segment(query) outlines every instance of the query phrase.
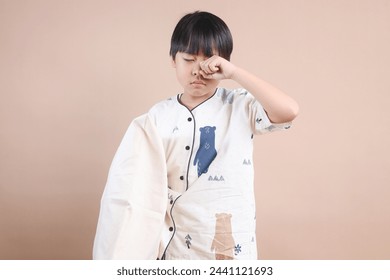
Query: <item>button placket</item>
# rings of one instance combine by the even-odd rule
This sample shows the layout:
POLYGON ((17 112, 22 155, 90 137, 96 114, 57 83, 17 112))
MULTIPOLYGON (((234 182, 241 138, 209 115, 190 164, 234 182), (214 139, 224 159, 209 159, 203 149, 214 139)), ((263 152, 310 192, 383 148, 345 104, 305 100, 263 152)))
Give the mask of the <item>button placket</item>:
MULTIPOLYGON (((193 120, 191 116, 187 118, 188 123, 189 122, 193 122, 191 121, 193 120)), ((190 150, 191 147, 188 145, 184 148, 187 150, 190 150)))
MULTIPOLYGON (((185 151, 189 152, 188 164, 186 164, 184 172, 182 174, 184 175, 179 175, 179 179, 185 184, 186 179, 188 175, 191 160, 191 156, 192 152, 191 149, 194 143, 195 124, 195 118, 193 117, 191 112, 190 111, 191 116, 187 116, 187 124, 183 125, 187 131, 187 132, 189 136, 191 132, 192 138, 187 140, 189 140, 193 142, 186 146, 183 142, 185 151)), ((164 254, 165 255, 170 243, 174 237, 176 233, 177 229, 175 225, 173 214, 173 210, 175 207, 175 203, 176 201, 180 196, 175 199, 176 200, 171 200, 170 203, 170 209, 169 214, 171 221, 168 228, 168 231, 171 236, 171 237, 165 249, 164 254)), ((187 190, 188 186, 184 186, 184 190, 183 191, 187 190)))

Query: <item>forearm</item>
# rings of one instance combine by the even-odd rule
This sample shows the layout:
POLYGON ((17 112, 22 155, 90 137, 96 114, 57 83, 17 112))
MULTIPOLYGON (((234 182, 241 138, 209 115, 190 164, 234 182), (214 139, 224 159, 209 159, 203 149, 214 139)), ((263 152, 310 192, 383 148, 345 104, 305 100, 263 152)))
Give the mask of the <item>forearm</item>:
POLYGON ((299 109, 298 105, 295 100, 290 97, 272 85, 248 72, 241 68, 237 67, 231 77, 231 79, 237 82, 244 88, 250 92, 261 104, 265 110, 271 122, 276 123, 283 123, 292 121, 298 114, 299 109))

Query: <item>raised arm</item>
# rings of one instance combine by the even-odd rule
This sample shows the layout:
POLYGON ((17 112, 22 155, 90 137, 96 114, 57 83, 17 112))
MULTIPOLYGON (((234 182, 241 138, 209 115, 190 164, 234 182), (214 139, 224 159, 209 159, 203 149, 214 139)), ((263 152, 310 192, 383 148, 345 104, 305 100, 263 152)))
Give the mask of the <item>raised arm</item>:
POLYGON ((236 66, 224 58, 223 58, 216 55, 204 61, 200 65, 201 69, 200 74, 206 79, 218 79, 216 80, 230 79, 234 80, 251 93, 261 103, 272 123, 283 123, 292 121, 297 116, 299 111, 299 107, 295 100, 277 88, 243 69, 236 66))

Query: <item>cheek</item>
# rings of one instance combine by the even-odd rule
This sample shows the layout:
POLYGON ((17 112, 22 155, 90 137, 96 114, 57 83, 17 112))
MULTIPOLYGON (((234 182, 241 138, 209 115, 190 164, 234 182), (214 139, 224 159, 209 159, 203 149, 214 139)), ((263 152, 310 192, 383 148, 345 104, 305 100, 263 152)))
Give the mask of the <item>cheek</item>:
POLYGON ((179 66, 177 68, 176 66, 176 71, 177 77, 184 78, 188 77, 191 73, 191 69, 190 71, 189 67, 179 66))
POLYGON ((210 87, 217 87, 220 82, 219 80, 211 79, 213 80, 209 80, 208 85, 209 83, 210 87))
POLYGON ((176 68, 176 77, 179 83, 183 86, 186 84, 187 84, 188 77, 184 72, 182 69, 176 68))

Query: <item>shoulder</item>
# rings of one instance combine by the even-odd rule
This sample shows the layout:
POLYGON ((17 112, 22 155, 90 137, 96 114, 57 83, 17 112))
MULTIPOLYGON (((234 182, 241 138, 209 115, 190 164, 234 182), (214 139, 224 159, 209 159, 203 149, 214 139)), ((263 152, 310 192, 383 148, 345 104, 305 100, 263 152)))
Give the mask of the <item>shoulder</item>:
POLYGON ((148 113, 152 117, 157 115, 158 114, 164 114, 170 112, 170 111, 175 109, 178 105, 177 95, 176 95, 164 100, 162 100, 160 101, 151 107, 148 113))
POLYGON ((233 104, 247 103, 254 102, 255 100, 254 96, 249 92, 246 89, 242 88, 229 89, 225 88, 219 88, 217 94, 218 97, 221 98, 223 103, 226 104, 226 103, 233 104))

